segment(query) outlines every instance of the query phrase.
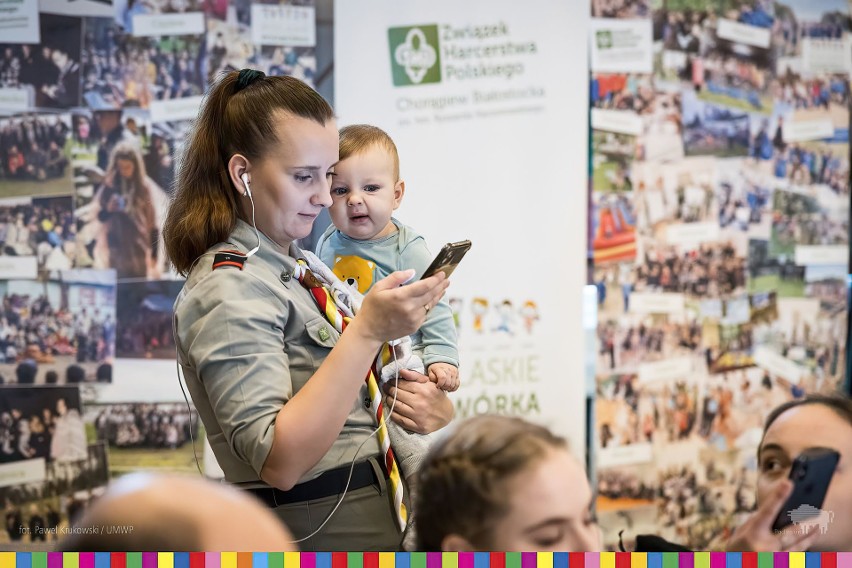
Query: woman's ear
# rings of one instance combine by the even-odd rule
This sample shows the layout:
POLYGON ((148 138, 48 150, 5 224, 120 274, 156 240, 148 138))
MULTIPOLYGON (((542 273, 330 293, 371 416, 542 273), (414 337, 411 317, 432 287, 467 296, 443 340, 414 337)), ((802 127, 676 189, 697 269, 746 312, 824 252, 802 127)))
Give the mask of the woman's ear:
POLYGON ((228 175, 239 197, 245 195, 247 189, 242 177, 243 175, 248 173, 250 169, 250 164, 247 158, 240 154, 233 154, 228 162, 228 175))
POLYGON ((443 552, 468 552, 478 550, 465 538, 456 534, 448 534, 443 539, 441 548, 443 552))

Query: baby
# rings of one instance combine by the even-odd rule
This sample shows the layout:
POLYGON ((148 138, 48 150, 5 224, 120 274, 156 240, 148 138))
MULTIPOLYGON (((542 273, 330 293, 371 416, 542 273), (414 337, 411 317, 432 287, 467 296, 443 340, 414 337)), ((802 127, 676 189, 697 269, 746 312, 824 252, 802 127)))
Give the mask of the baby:
MULTIPOLYGON (((333 202, 329 210, 333 223, 317 243, 317 255, 340 279, 365 295, 375 282, 395 271, 414 268, 418 279, 433 260, 424 238, 391 216, 399 206, 405 192, 405 182, 399 178, 399 157, 393 140, 381 129, 367 125, 351 125, 340 130, 340 159, 334 168, 331 190, 333 202)), ((456 333, 452 311, 446 300, 441 300, 428 314, 426 321, 417 333, 412 336, 413 356, 382 368, 382 381, 395 379, 401 367, 426 374, 440 389, 454 392, 459 386, 456 333)), ((390 419, 388 425, 393 447, 413 500, 415 475, 429 447, 428 437, 406 431, 390 419)))

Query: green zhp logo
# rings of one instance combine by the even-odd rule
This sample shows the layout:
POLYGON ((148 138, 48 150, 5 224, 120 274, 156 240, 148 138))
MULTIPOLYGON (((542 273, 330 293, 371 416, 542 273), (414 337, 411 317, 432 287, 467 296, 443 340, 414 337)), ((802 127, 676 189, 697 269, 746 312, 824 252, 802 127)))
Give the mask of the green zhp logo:
POLYGON ((437 83, 441 81, 441 72, 439 48, 438 29, 437 25, 422 25, 409 27, 389 28, 388 32, 390 49, 393 84, 397 86, 417 85, 427 83, 437 83))
POLYGON ((608 49, 613 47, 612 33, 608 30, 602 30, 596 32, 596 37, 597 45, 599 49, 608 49))

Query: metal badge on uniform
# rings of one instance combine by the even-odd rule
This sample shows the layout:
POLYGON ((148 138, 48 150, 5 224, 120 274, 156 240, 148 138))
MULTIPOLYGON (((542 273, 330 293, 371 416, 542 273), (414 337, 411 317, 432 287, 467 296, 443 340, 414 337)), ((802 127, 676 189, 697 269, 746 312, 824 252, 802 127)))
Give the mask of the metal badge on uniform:
POLYGON ((318 331, 319 338, 324 342, 329 340, 328 339, 330 338, 330 334, 327 328, 325 327, 321 327, 318 331))
POLYGON ((247 259, 246 255, 238 251, 232 250, 224 250, 216 253, 214 257, 212 268, 214 270, 227 266, 236 267, 242 270, 247 259))

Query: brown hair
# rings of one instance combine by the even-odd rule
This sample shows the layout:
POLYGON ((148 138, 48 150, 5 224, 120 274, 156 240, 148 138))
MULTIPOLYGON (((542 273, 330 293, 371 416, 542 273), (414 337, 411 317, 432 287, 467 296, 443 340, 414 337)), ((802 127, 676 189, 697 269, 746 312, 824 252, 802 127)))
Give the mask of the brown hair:
POLYGON ((506 485, 512 478, 544 458, 552 449, 567 450, 567 442, 543 427, 518 418, 483 414, 460 423, 450 435, 432 448, 420 469, 418 480, 418 498, 415 504, 418 550, 439 551, 445 537, 451 534, 462 536, 476 546, 485 550, 495 548, 491 542, 494 523, 508 511, 506 485))
POLYGON ((362 124, 345 126, 339 132, 340 136, 339 145, 339 157, 341 161, 351 156, 359 153, 374 145, 378 145, 385 150, 392 156, 394 164, 394 175, 395 181, 399 181, 399 158, 397 148, 391 137, 383 130, 374 126, 362 124))
POLYGON ((175 195, 163 227, 163 234, 168 255, 176 270, 185 276, 197 258, 213 245, 226 240, 234 228, 239 213, 234 189, 226 165, 233 154, 240 153, 250 159, 260 159, 277 141, 273 114, 282 111, 323 124, 335 117, 332 108, 316 91, 300 80, 287 76, 261 77, 245 86, 238 84, 239 71, 223 74, 210 88, 182 152, 175 183, 175 195))
MULTIPOLYGON (((149 231, 156 228, 156 215, 153 204, 150 189, 147 183, 147 175, 144 163, 137 146, 132 141, 122 141, 117 144, 113 150, 107 170, 107 177, 112 176, 112 182, 115 187, 124 186, 129 190, 128 195, 131 215, 135 220, 140 221, 143 227, 149 231), (119 159, 133 163, 134 168, 132 177, 127 184, 121 179, 117 163, 119 159)), ((156 246, 153 242, 151 246, 156 246)))

